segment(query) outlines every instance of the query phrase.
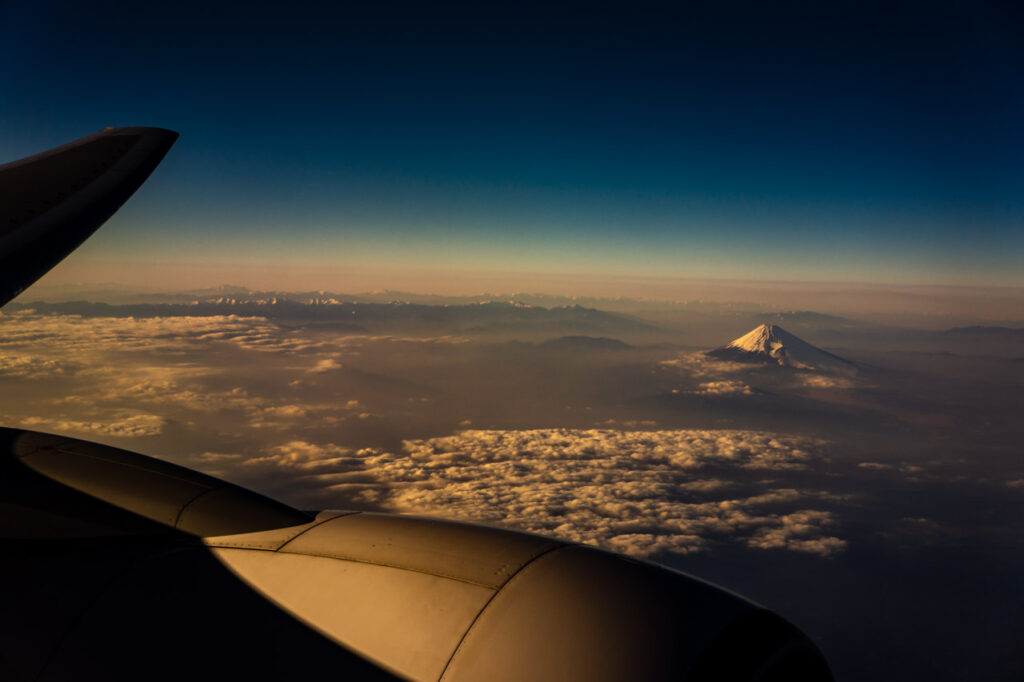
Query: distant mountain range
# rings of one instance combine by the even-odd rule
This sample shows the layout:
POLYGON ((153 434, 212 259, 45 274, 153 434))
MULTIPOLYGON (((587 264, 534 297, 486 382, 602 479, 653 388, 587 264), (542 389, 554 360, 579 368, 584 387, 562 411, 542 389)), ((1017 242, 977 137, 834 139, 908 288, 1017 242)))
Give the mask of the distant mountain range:
POLYGON ((709 356, 725 360, 773 365, 802 369, 849 372, 856 369, 856 365, 840 357, 818 348, 806 342, 774 324, 762 324, 745 335, 738 338, 726 345, 707 352, 709 356))
POLYGON ((52 296, 27 302, 23 298, 4 307, 10 312, 32 308, 43 314, 73 314, 91 317, 137 317, 230 315, 266 317, 291 323, 320 325, 338 333, 513 334, 534 340, 567 335, 624 336, 632 343, 670 343, 696 348, 709 347, 743 329, 761 323, 784 327, 794 339, 799 334, 853 355, 867 350, 1018 357, 1024 352, 1024 329, 1011 321, 1000 325, 959 327, 945 330, 921 328, 876 323, 806 310, 774 310, 747 303, 720 303, 705 301, 661 301, 613 297, 572 297, 534 293, 490 294, 463 296, 421 294, 398 291, 379 291, 353 295, 320 291, 292 292, 258 291, 236 285, 176 292, 138 292, 114 285, 105 285, 93 291, 74 289, 81 298, 59 298, 60 288, 50 287, 52 296))
POLYGON ((329 292, 324 290, 302 291, 257 290, 242 286, 229 285, 172 292, 143 291, 114 284, 95 285, 95 287, 39 285, 32 288, 33 301, 61 302, 85 300, 115 304, 211 302, 223 299, 239 301, 265 301, 273 299, 286 299, 299 302, 327 301, 369 303, 410 303, 426 305, 468 305, 487 302, 514 303, 548 308, 574 305, 616 312, 633 312, 639 310, 682 309, 694 311, 736 313, 761 311, 764 307, 753 303, 634 298, 623 296, 572 296, 531 292, 486 292, 470 295, 451 295, 422 293, 397 290, 384 290, 354 293, 329 292))
POLYGON ((528 305, 516 302, 483 302, 465 305, 428 305, 402 302, 382 303, 358 303, 323 297, 301 302, 290 298, 243 299, 222 296, 211 300, 182 303, 152 303, 114 304, 79 301, 53 303, 37 302, 31 304, 11 303, 4 310, 12 311, 32 309, 41 314, 62 314, 89 317, 164 317, 236 315, 261 317, 292 322, 327 324, 334 331, 429 331, 435 333, 485 333, 523 330, 559 334, 582 334, 603 336, 611 333, 648 332, 658 329, 654 325, 620 314, 575 305, 548 307, 528 305))
POLYGON ((950 337, 972 339, 975 338, 1024 342, 1024 328, 993 326, 969 326, 965 327, 958 327, 952 328, 943 333, 950 337))
POLYGON ((539 344, 541 347, 554 350, 577 352, 630 350, 632 346, 621 341, 621 340, 604 337, 574 336, 566 336, 558 338, 551 339, 539 344))

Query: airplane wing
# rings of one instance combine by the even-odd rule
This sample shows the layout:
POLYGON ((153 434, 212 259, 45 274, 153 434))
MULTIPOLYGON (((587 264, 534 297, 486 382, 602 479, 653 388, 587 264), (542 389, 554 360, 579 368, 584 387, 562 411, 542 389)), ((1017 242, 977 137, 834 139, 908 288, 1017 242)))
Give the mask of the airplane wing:
MULTIPOLYGON (((61 436, 0 428, 0 678, 13 680, 158 679, 306 679, 463 681, 775 680, 832 680, 826 661, 810 640, 782 618, 745 599, 678 571, 572 543, 491 527, 425 518, 344 511, 303 512, 216 478, 140 454, 61 436)), ((8 301, 79 245, 138 188, 168 150, 177 134, 149 127, 108 130, 0 169, 0 297, 8 301)))
POLYGON ((143 183, 160 162, 177 138, 177 133, 159 128, 132 127, 128 128, 110 128, 40 154, 0 166, 0 305, 5 304, 61 261, 102 225, 143 183))

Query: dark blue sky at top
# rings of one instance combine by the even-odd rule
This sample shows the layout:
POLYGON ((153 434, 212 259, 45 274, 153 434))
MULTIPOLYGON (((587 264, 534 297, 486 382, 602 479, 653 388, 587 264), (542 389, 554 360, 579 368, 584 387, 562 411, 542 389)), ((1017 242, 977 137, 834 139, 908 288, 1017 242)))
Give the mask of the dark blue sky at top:
POLYGON ((296 259, 452 267, 700 276, 821 278, 1024 284, 1019 272, 1024 250, 1024 21, 1015 4, 930 2, 910 3, 446 4, 165 3, 55 2, 0 2, 0 151, 10 160, 111 125, 158 125, 182 132, 181 140, 151 183, 87 247, 91 256, 264 259, 287 254, 296 259))

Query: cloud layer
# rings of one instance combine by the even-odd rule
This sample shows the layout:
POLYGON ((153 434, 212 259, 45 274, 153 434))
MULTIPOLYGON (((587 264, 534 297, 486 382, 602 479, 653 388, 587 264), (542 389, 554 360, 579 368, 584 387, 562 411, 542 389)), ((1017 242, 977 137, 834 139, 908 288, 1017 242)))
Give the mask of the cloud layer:
POLYGON ((750 386, 754 382, 763 382, 762 388, 773 390, 783 387, 798 392, 805 392, 800 389, 851 389, 863 384, 852 376, 842 376, 814 371, 790 369, 781 373, 773 366, 763 367, 754 363, 744 363, 717 359, 702 352, 684 352, 671 359, 662 361, 660 366, 676 373, 682 381, 696 385, 689 388, 673 389, 674 393, 685 393, 709 396, 749 396, 757 392, 758 385, 750 386), (771 374, 768 378, 759 375, 766 370, 771 374))
POLYGON ((357 501, 375 503, 397 512, 424 514, 491 523, 589 544, 645 558, 662 552, 689 553, 732 541, 760 549, 783 549, 827 555, 843 550, 847 542, 831 534, 837 522, 833 512, 820 507, 831 499, 827 493, 778 487, 770 477, 781 472, 804 469, 821 461, 822 441, 761 432, 685 430, 645 431, 545 429, 512 431, 469 430, 445 437, 405 441, 403 452, 359 451, 295 441, 272 448, 266 455, 250 460, 243 466, 288 472, 329 495, 332 490, 357 501))
POLYGON ((344 358, 357 358, 367 349, 400 355, 412 347, 444 348, 466 341, 459 337, 430 337, 418 339, 388 336, 323 334, 300 327, 283 326, 261 317, 216 316, 135 318, 127 317, 82 317, 75 315, 40 315, 30 310, 0 315, 0 378, 43 398, 43 405, 22 400, 0 401, 1 423, 80 435, 97 434, 120 439, 162 434, 169 421, 194 428, 216 418, 236 431, 242 424, 265 431, 284 428, 324 427, 349 419, 366 419, 373 415, 357 395, 344 394, 345 384, 334 382, 331 375, 345 369, 344 358), (323 389, 334 383, 338 390, 323 389))

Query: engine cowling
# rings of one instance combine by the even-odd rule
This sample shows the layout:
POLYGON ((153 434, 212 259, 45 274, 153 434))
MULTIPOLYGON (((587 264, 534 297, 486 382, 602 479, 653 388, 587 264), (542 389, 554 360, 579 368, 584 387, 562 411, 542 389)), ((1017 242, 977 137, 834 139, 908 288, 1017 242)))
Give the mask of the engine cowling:
POLYGON ((168 679, 246 675, 274 679, 329 675, 343 679, 478 680, 830 680, 829 668, 814 645, 791 624, 754 603, 684 573, 584 546, 498 528, 409 516, 333 511, 311 516, 247 490, 176 465, 118 449, 57 436, 4 429, 3 492, 5 506, 24 521, 5 526, 5 602, 16 609, 6 620, 1 657, 11 676, 49 680, 136 677, 168 679))

